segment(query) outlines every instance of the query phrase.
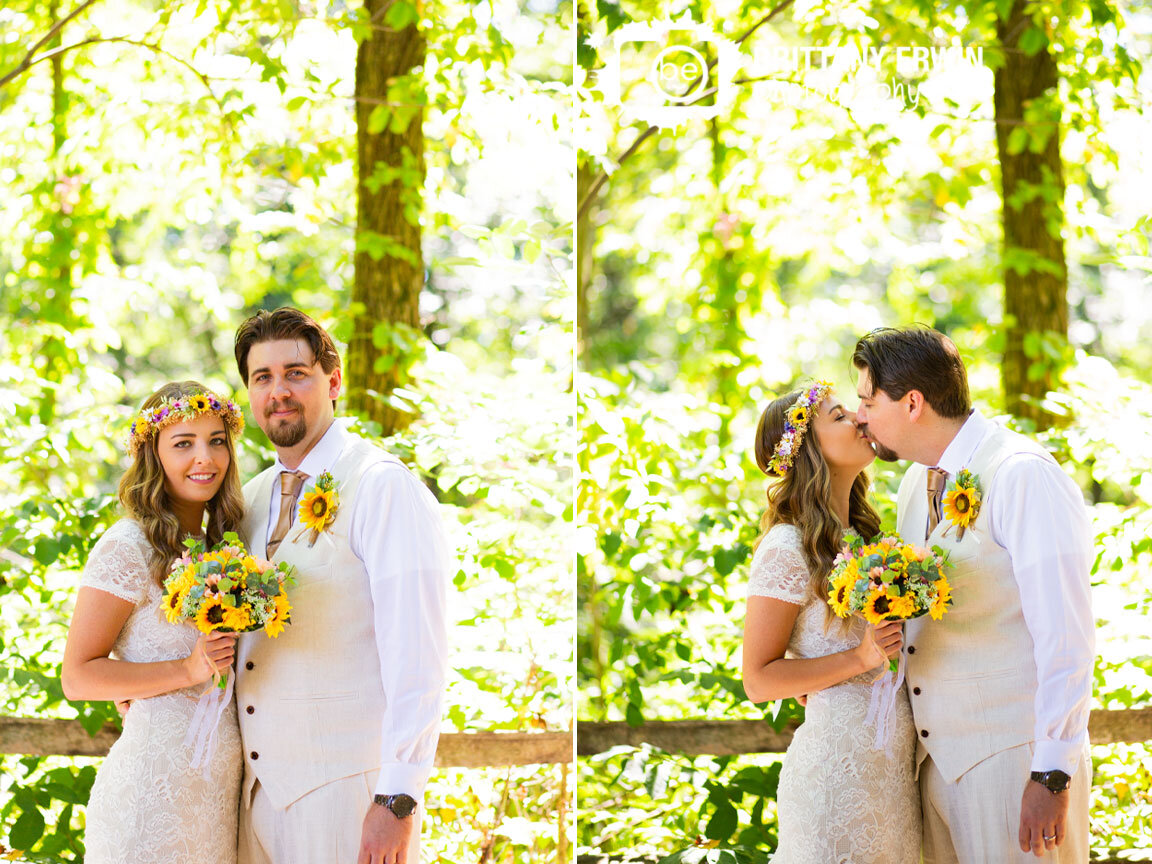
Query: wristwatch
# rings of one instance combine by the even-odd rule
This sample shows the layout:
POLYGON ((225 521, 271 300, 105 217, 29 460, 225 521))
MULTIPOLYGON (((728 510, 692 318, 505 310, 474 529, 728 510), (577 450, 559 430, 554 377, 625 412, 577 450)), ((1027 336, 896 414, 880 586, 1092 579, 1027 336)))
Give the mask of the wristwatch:
POLYGON ((387 808, 399 819, 404 819, 411 815, 418 803, 411 795, 401 794, 388 795, 376 794, 373 798, 373 803, 387 808))
POLYGON ((1068 789, 1071 778, 1068 774, 1060 770, 1053 770, 1044 772, 1034 771, 1030 775, 1031 780, 1038 783, 1046 788, 1053 794, 1058 794, 1068 789))

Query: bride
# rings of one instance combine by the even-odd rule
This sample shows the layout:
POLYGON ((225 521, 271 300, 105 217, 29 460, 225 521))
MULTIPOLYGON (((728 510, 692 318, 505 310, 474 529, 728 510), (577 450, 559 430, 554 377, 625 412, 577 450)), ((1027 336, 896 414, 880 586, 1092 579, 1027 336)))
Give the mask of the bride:
POLYGON ((244 425, 239 408, 192 381, 167 384, 147 399, 129 434, 128 449, 134 459, 118 485, 125 516, 109 528, 92 549, 81 580, 62 665, 62 685, 71 700, 131 700, 122 732, 97 774, 86 811, 86 864, 140 864, 163 861, 167 864, 235 864, 242 759, 234 701, 219 722, 217 749, 207 777, 189 767, 189 749, 182 744, 199 696, 216 671, 228 669, 234 657, 234 634, 201 634, 189 623, 168 624, 162 608, 162 583, 174 559, 182 555, 185 536, 204 537, 210 546, 238 528, 244 511, 233 440, 244 425))
POLYGON ((778 481, 771 485, 751 570, 743 646, 743 683, 750 700, 760 702, 808 695, 805 722, 798 728, 785 757, 778 788, 779 843, 773 864, 917 864, 920 859, 921 825, 920 800, 913 774, 915 733, 906 690, 900 689, 893 715, 891 756, 871 748, 875 730, 864 728, 872 682, 888 659, 900 655, 902 635, 899 622, 873 627, 854 617, 842 622, 829 610, 827 579, 848 527, 867 539, 879 532, 880 518, 867 499, 868 479, 863 470, 876 456, 856 425, 855 418, 832 394, 830 384, 819 382, 769 403, 760 418, 754 447, 759 468, 778 481))

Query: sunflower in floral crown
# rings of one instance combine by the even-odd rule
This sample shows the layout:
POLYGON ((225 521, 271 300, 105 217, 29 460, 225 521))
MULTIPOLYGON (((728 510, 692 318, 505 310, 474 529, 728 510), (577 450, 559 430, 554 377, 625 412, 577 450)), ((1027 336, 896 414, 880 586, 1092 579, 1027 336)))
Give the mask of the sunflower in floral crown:
POLYGON ((189 397, 189 405, 191 409, 198 413, 206 412, 211 409, 211 403, 208 396, 204 394, 196 394, 189 397))
POLYGON ((789 420, 793 426, 798 427, 805 425, 809 421, 811 409, 806 404, 797 404, 789 411, 789 420))
POLYGON ((218 629, 224 624, 224 609, 218 596, 206 597, 197 614, 195 620, 197 628, 202 632, 208 633, 218 629))

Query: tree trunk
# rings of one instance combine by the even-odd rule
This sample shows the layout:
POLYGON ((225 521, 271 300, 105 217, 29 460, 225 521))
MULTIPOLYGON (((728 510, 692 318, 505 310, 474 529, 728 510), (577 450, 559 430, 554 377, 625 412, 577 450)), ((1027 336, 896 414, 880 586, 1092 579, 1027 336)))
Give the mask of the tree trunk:
POLYGON ((421 193, 425 177, 422 94, 419 78, 426 53, 426 41, 413 22, 397 29, 385 22, 385 15, 394 4, 389 0, 365 0, 373 31, 358 47, 355 87, 357 122, 358 164, 357 240, 352 301, 357 312, 348 350, 346 385, 349 410, 381 424, 385 437, 409 424, 413 415, 396 409, 381 400, 404 381, 419 334, 419 298, 424 279, 420 229, 421 193))
POLYGON ((1030 57, 1020 47, 1035 26, 1023 0, 1015 0, 1008 18, 997 20, 998 38, 1004 52, 1004 64, 994 72, 994 98, 997 145, 1002 177, 1006 345, 1001 368, 1007 410, 1019 417, 1035 420, 1038 430, 1050 426, 1055 418, 1038 405, 1048 391, 1056 388, 1060 369, 1035 350, 1025 351, 1027 334, 1038 334, 1064 345, 1068 330, 1067 275, 1062 235, 1064 182, 1060 152, 1060 108, 1055 98, 1059 73, 1047 42, 1030 57), (1024 147, 1019 149, 1022 133, 1017 133, 1016 153, 1009 152, 1009 143, 1015 129, 1028 129, 1024 147), (1038 134, 1044 142, 1034 153, 1031 144, 1038 134), (1027 122, 1024 118, 1031 102, 1033 107, 1027 122))

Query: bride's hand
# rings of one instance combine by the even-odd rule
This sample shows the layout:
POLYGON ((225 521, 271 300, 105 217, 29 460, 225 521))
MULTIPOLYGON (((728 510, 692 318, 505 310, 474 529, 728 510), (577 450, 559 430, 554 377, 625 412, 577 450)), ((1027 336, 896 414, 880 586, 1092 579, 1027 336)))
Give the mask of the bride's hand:
POLYGON ((903 643, 903 621, 887 621, 878 626, 869 624, 866 629, 864 636, 858 650, 867 670, 871 669, 894 658, 898 657, 903 643))
POLYGON ((222 673, 231 665, 235 656, 235 649, 237 634, 215 632, 208 634, 200 634, 193 651, 184 661, 189 677, 190 685, 195 685, 211 679, 216 671, 222 673))

